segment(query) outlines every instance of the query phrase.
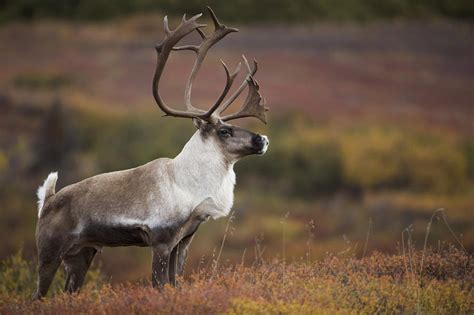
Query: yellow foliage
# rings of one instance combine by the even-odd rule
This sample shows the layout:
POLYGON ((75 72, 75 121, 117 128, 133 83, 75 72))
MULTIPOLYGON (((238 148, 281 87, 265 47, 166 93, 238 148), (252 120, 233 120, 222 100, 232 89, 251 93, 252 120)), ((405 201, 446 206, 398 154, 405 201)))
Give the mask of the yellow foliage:
POLYGON ((401 153, 402 158, 405 158, 411 181, 414 187, 423 189, 426 188, 435 192, 453 192, 460 187, 463 187, 467 179, 467 162, 460 152, 454 146, 444 142, 431 143, 412 145, 406 151, 401 153))
POLYGON ((373 126, 354 132, 345 132, 341 135, 340 140, 343 154, 344 174, 347 181, 366 189, 371 189, 383 187, 408 187, 419 191, 452 192, 464 187, 467 179, 467 161, 457 143, 448 138, 420 135, 413 131, 399 130, 393 128, 373 126))
POLYGON ((1 151, 0 152, 0 173, 1 173, 7 168, 8 164, 8 159, 5 154, 1 151))
POLYGON ((364 132, 344 133, 340 139, 343 155, 345 177, 348 182, 354 184, 359 185, 365 188, 372 188, 398 180, 404 174, 404 166, 399 154, 402 150, 403 142, 403 137, 400 133, 393 130, 388 131, 378 128, 374 128, 364 132))

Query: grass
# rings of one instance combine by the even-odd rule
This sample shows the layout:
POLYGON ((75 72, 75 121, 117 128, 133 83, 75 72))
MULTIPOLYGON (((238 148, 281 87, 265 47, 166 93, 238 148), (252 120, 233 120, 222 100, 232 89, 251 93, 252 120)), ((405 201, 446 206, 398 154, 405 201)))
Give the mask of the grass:
POLYGON ((287 263, 282 260, 260 261, 248 266, 241 264, 220 268, 216 271, 213 267, 192 273, 187 280, 181 279, 179 289, 167 286, 161 291, 151 288, 149 284, 134 284, 91 286, 91 281, 81 293, 76 295, 58 294, 41 302, 31 302, 28 297, 20 292, 3 293, 0 298, 0 313, 5 314, 19 313, 44 314, 82 313, 86 314, 147 313, 200 314, 220 313, 235 314, 264 314, 355 313, 416 313, 443 314, 468 313, 473 311, 472 294, 474 275, 471 256, 453 246, 440 250, 413 251, 410 255, 389 255, 378 253, 360 259, 349 256, 329 255, 322 260, 314 261, 303 260, 287 263), (415 274, 406 266, 407 259, 414 265, 420 266, 423 260, 423 271, 415 274))

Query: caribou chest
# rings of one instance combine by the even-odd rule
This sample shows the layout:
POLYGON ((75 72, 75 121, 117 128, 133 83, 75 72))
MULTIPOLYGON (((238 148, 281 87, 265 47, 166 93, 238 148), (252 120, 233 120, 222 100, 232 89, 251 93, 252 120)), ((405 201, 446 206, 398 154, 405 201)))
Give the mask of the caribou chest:
POLYGON ((233 204, 233 192, 235 184, 235 173, 233 169, 233 164, 226 164, 221 150, 215 142, 211 139, 203 139, 198 130, 184 147, 182 151, 172 162, 173 176, 176 185, 181 192, 184 200, 187 200, 188 211, 192 211, 201 203, 208 198, 212 198, 215 210, 209 210, 215 213, 218 208, 221 216, 228 215, 233 204))

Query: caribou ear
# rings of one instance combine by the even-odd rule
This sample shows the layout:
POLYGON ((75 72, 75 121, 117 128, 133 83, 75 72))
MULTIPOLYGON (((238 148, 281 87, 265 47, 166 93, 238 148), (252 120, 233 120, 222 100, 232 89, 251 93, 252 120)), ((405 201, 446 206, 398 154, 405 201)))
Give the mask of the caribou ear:
POLYGON ((199 118, 192 118, 194 126, 198 129, 202 129, 200 128, 203 127, 205 123, 205 121, 199 118))

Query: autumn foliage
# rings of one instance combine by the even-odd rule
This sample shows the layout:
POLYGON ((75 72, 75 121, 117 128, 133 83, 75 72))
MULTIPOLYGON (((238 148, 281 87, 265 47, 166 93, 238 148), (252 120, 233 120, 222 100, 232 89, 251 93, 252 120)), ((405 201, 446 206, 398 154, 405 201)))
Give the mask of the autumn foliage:
POLYGON ((71 313, 98 314, 148 313, 199 314, 224 313, 233 314, 296 314, 319 313, 437 313, 441 314, 468 313, 474 311, 471 292, 474 284, 474 272, 472 266, 472 257, 463 251, 450 247, 443 250, 422 252, 420 251, 392 256, 376 252, 369 257, 360 258, 332 255, 317 261, 302 260, 289 263, 281 261, 256 261, 251 267, 240 264, 219 269, 202 270, 191 274, 188 279, 182 279, 178 288, 167 286, 160 291, 152 288, 148 283, 119 285, 115 286, 107 285, 96 288, 89 282, 79 295, 58 294, 41 302, 31 302, 28 296, 17 293, 9 295, 5 291, 0 298, 0 313, 63 314, 71 313), (419 268, 423 259, 423 269, 419 268))

